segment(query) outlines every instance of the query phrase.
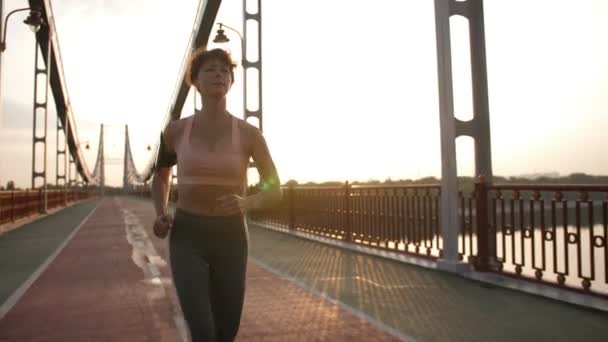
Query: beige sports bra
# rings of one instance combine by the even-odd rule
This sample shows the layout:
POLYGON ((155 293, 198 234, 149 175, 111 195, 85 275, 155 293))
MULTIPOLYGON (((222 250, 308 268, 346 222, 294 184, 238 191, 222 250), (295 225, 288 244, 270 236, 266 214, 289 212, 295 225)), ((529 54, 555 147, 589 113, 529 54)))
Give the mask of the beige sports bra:
POLYGON ((193 149, 191 143, 191 134, 194 116, 191 116, 186 123, 185 131, 180 140, 175 147, 175 151, 177 155, 177 167, 178 183, 188 185, 241 186, 245 179, 247 168, 248 158, 242 150, 237 117, 231 116, 231 141, 230 150, 224 150, 212 151, 208 149, 193 149))

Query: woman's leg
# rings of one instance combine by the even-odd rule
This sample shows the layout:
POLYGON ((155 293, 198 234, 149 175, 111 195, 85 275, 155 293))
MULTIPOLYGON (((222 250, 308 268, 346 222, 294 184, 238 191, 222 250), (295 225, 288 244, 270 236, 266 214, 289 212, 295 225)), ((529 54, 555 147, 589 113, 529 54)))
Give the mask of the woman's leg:
POLYGON ((184 317, 189 327, 192 342, 213 342, 217 339, 210 297, 210 265, 202 256, 200 249, 195 248, 193 243, 200 237, 192 235, 193 230, 200 227, 189 227, 187 221, 176 218, 176 223, 172 230, 170 240, 170 256, 173 278, 184 317))
POLYGON ((211 298, 217 337, 218 342, 232 342, 235 338, 238 332, 244 300, 245 290, 247 258, 248 251, 246 226, 242 220, 238 220, 232 219, 224 229, 230 233, 225 235, 225 245, 213 255, 213 262, 211 266, 211 298))

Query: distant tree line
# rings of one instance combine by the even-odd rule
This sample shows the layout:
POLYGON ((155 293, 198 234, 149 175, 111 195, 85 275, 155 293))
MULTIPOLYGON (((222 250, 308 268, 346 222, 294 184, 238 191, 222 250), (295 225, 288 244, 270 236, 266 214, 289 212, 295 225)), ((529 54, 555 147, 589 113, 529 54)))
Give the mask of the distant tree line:
MULTIPOLYGON (((512 176, 508 177, 500 176, 494 176, 493 180, 494 184, 529 184, 536 185, 557 184, 582 185, 580 184, 603 185, 608 185, 608 176, 589 175, 584 173, 573 173, 569 175, 557 177, 543 177, 533 178, 512 176)), ((429 185, 440 185, 441 179, 432 176, 418 179, 402 179, 394 180, 389 178, 383 181, 378 180, 358 181, 348 182, 352 185, 391 185, 391 186, 420 184, 429 185)), ((295 180, 289 180, 284 185, 311 186, 342 186, 345 182, 334 181, 330 181, 318 183, 313 182, 299 183, 295 180)), ((471 192, 474 188, 475 178, 471 177, 458 177, 459 189, 464 192, 471 192)))
MULTIPOLYGON (((573 173, 569 175, 558 177, 543 177, 533 178, 512 176, 508 177, 498 176, 494 176, 494 184, 531 184, 535 185, 556 184, 569 184, 574 185, 579 184, 604 185, 608 185, 608 176, 596 175, 590 175, 583 173, 573 173)), ((391 185, 391 186, 420 184, 429 185, 439 185, 441 180, 438 178, 430 176, 417 179, 402 179, 394 180, 390 178, 383 181, 378 180, 356 181, 348 182, 352 185, 391 185)), ((312 182, 300 183, 296 180, 291 179, 283 184, 286 186, 291 185, 304 186, 341 186, 345 183, 338 181, 312 182)), ((458 181, 460 190, 466 192, 472 191, 476 180, 472 177, 458 177, 458 181)), ((8 180, 5 186, 0 185, 0 190, 23 190, 15 185, 14 181, 8 180)), ((61 189, 65 185, 55 185, 48 182, 47 189, 61 189)), ((105 186, 107 190, 121 191, 122 187, 105 186)), ((249 187, 249 192, 255 192, 259 191, 257 185, 253 185, 249 187)), ((174 183, 170 189, 174 191, 176 187, 174 183)))
MULTIPOLYGON (((16 186, 14 182, 15 181, 9 180, 6 184, 6 186, 4 186, 0 185, 0 191, 13 191, 11 190, 19 191, 28 189, 30 188, 21 188, 16 186)), ((66 186, 62 184, 58 185, 51 183, 47 183, 47 189, 51 190, 58 189, 62 189, 66 186)))

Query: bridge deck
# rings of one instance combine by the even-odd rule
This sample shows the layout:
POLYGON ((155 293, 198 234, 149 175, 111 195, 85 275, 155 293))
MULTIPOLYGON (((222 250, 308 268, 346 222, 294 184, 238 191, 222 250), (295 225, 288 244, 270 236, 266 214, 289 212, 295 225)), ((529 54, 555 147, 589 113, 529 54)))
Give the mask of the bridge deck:
MULTIPOLYGON (((246 300, 238 341, 389 341, 403 339, 426 341, 504 341, 523 340, 546 341, 605 341, 608 337, 608 314, 585 309, 513 291, 487 286, 451 275, 340 249, 251 226, 250 231, 251 244, 246 300)), ((183 324, 171 282, 166 241, 151 238, 152 208, 149 202, 122 197, 91 201, 64 210, 0 236, 0 335, 0 341, 177 341, 184 339, 183 324)))

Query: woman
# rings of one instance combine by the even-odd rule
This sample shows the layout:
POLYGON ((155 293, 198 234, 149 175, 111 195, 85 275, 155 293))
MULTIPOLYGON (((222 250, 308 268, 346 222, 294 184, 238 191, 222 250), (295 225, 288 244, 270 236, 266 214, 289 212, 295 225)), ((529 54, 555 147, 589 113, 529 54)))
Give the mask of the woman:
POLYGON ((226 108, 226 96, 234 81, 234 64, 229 53, 221 49, 206 50, 201 48, 193 54, 187 72, 188 83, 196 87, 202 99, 202 110, 189 117, 171 122, 161 136, 161 144, 152 186, 152 195, 157 217, 154 226, 154 233, 163 239, 171 230, 169 243, 172 272, 178 296, 193 342, 206 341, 233 341, 238 331, 244 297, 248 236, 244 215, 247 211, 271 206, 278 202, 281 196, 279 178, 264 138, 257 128, 231 115, 226 108), (254 195, 244 196, 247 168, 251 156, 260 174, 261 191, 254 195), (174 219, 168 214, 167 205, 171 167, 177 163, 178 185, 178 201, 174 219))

